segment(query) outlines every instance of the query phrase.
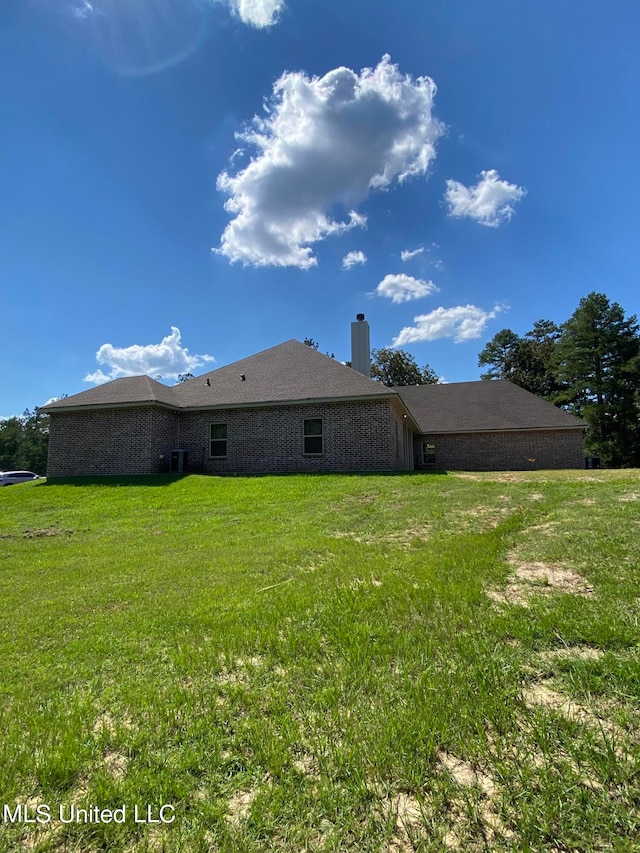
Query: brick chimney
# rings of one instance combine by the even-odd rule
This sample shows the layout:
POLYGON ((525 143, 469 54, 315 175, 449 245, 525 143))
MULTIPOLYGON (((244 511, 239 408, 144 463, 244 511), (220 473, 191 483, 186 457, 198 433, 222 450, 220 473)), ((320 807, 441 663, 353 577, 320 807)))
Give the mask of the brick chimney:
POLYGON ((364 314, 357 314, 356 321, 351 323, 351 367, 368 378, 371 378, 370 349, 370 328, 364 314))

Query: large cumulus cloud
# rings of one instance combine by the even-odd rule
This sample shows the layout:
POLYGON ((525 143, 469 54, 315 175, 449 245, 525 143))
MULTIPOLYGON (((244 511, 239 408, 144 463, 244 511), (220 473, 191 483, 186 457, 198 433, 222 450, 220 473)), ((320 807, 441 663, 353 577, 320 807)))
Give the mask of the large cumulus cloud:
POLYGON ((469 304, 464 306, 457 306, 449 308, 440 307, 427 314, 414 317, 414 326, 404 327, 393 341, 392 346, 397 347, 412 343, 448 338, 452 338, 455 343, 459 343, 480 337, 484 332, 489 321, 494 319, 505 307, 497 305, 490 311, 469 304))
POLYGON ((134 344, 127 347, 116 347, 109 343, 102 344, 95 355, 98 363, 108 367, 110 372, 106 373, 101 369, 84 377, 84 381, 99 384, 127 376, 146 375, 156 378, 177 380, 179 375, 191 372, 206 363, 215 362, 214 357, 209 355, 191 355, 188 349, 181 344, 181 333, 179 328, 172 326, 170 335, 164 337, 160 343, 144 345, 134 344))
POLYGON ((425 174, 435 154, 435 144, 444 127, 432 114, 436 86, 430 78, 403 75, 386 55, 375 68, 365 68, 359 73, 341 66, 320 77, 309 77, 303 72, 285 72, 275 84, 263 117, 256 117, 240 138, 257 152, 247 165, 235 172, 223 171, 218 178, 218 188, 229 196, 224 208, 234 216, 223 233, 218 251, 232 262, 258 266, 291 266, 305 269, 318 263, 310 246, 326 238, 366 224, 366 219, 356 208, 373 190, 382 190, 416 175, 425 174))

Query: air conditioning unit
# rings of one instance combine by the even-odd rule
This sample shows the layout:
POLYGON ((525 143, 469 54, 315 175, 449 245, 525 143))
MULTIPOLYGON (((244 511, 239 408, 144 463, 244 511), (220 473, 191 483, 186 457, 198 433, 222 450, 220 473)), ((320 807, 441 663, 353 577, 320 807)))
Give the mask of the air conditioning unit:
POLYGON ((188 461, 188 452, 185 450, 171 450, 170 471, 172 473, 184 473, 187 471, 188 461))

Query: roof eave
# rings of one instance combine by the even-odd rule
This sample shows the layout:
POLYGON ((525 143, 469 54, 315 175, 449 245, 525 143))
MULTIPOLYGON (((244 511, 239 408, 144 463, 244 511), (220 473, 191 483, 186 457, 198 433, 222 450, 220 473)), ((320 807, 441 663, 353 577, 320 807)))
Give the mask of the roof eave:
POLYGON ((38 408, 38 411, 49 415, 60 413, 70 413, 82 411, 91 411, 112 409, 137 408, 148 406, 154 406, 176 412, 180 411, 179 407, 171 404, 155 400, 137 400, 139 401, 104 403, 98 403, 78 405, 47 407, 47 406, 38 408))
POLYGON ((414 433, 423 434, 418 424, 410 410, 400 395, 397 395, 396 400, 391 404, 396 406, 396 407, 407 421, 412 428, 414 433))
POLYGON ((398 395, 392 392, 390 393, 348 396, 339 396, 292 399, 243 402, 229 402, 201 405, 184 405, 179 407, 179 411, 189 412, 200 411, 212 411, 217 410, 262 408, 280 406, 316 405, 334 403, 363 402, 379 400, 399 399, 398 395))
POLYGON ((581 424, 560 426, 542 425, 527 427, 501 427, 474 429, 462 429, 458 428, 442 429, 433 429, 423 430, 421 427, 419 430, 422 435, 452 434, 473 434, 514 432, 537 432, 543 430, 563 431, 578 430, 585 431, 588 427, 587 423, 581 424))

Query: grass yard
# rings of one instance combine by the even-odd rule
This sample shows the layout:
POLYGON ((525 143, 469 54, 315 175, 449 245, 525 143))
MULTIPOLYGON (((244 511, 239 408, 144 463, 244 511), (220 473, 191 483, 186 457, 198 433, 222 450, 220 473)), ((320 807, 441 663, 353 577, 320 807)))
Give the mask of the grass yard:
POLYGON ((0 490, 0 797, 0 851, 350 851, 639 851, 640 836, 640 471, 493 474, 147 479, 31 484, 0 490))

